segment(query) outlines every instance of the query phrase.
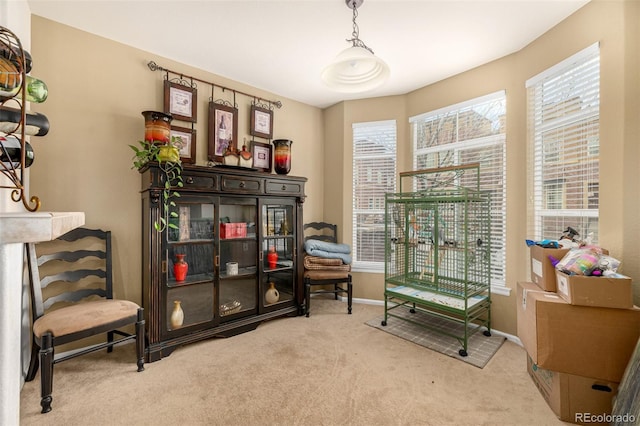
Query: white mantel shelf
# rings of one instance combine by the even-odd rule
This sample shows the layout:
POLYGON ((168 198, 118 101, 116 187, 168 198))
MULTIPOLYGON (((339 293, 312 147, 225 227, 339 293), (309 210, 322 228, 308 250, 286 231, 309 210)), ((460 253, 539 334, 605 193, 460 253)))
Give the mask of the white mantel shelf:
POLYGON ((0 217, 0 425, 19 425, 21 378, 21 348, 22 308, 23 264, 22 260, 24 252, 23 243, 34 243, 52 240, 76 228, 83 226, 85 222, 84 212, 1 212, 0 217))
POLYGON ((44 241, 50 241, 76 228, 84 225, 85 221, 85 217, 84 212, 17 212, 13 213, 9 212, 7 213, 0 213, 0 244, 37 242, 44 241))

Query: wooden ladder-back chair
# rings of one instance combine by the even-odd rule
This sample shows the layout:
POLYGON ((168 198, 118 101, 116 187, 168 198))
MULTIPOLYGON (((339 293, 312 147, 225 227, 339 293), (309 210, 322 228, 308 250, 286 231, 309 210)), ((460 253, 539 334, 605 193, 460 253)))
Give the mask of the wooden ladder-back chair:
POLYGON ((136 340, 137 371, 144 371, 144 310, 132 301, 113 299, 111 232, 107 231, 78 228, 67 233, 52 242, 27 244, 27 266, 30 283, 33 341, 30 365, 27 374, 26 381, 33 380, 40 364, 41 376, 41 401, 42 413, 51 412, 53 376, 53 367, 56 363, 105 348, 111 352, 115 344, 128 340, 136 340), (106 333, 107 341, 82 347, 59 354, 54 353, 54 347, 106 333), (119 330, 133 325, 134 334, 119 330), (58 249, 63 250, 51 253, 44 249, 58 249), (36 245, 41 253, 36 255, 36 245), (114 335, 120 336, 115 342, 114 335))
MULTIPOLYGON (((321 269, 318 265, 311 267, 305 259, 304 272, 305 311, 306 317, 309 317, 310 307, 310 298, 311 294, 325 293, 333 293, 336 300, 338 299, 338 293, 347 294, 348 309, 348 314, 352 314, 352 277, 350 273, 350 265, 344 265, 336 267, 329 265, 321 269), (315 286, 329 286, 332 285, 333 289, 325 289, 311 290, 315 286)), ((337 243, 337 225, 324 222, 312 222, 303 225, 305 237, 305 242, 312 239, 332 243, 337 243)))

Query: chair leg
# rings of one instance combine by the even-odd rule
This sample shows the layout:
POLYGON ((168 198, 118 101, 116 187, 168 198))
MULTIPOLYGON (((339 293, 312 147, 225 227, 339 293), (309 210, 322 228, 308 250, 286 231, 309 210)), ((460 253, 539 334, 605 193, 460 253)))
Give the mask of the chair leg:
POLYGON ((304 279, 305 289, 305 311, 306 317, 309 317, 310 303, 310 295, 311 289, 310 280, 308 277, 304 279))
MULTIPOLYGON (((110 344, 111 343, 114 341, 114 333, 113 331, 109 331, 107 334, 107 340, 110 344)), ((111 345, 107 347, 107 352, 110 353, 113 351, 113 345, 111 345)))
POLYGON ((348 314, 352 314, 352 277, 349 273, 348 278, 347 286, 348 304, 348 314))
POLYGON ((41 375, 41 405, 42 409, 41 413, 46 413, 51 411, 52 395, 53 369, 54 351, 51 333, 47 333, 42 336, 41 343, 42 341, 42 347, 39 352, 40 353, 41 375))
POLYGON ((34 340, 32 344, 31 354, 29 367, 25 379, 28 382, 34 379, 39 367, 39 352, 40 348, 34 340))
POLYGON ((338 293, 339 287, 338 283, 335 283, 334 286, 334 300, 338 300, 338 293))
POLYGON ((139 308, 137 314, 137 321, 135 326, 136 330, 136 344, 137 366, 137 371, 139 372, 144 371, 144 358, 145 344, 144 327, 145 323, 144 318, 144 312, 143 308, 139 308))

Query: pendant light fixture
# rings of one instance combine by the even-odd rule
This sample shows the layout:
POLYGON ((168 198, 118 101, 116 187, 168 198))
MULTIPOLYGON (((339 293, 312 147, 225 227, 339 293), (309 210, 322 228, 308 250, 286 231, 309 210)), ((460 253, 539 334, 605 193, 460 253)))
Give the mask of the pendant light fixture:
POLYGON ((331 64, 324 68, 321 77, 327 86, 336 91, 347 93, 355 93, 369 91, 382 85, 389 76, 389 68, 383 60, 375 56, 372 49, 366 46, 364 42, 359 39, 359 30, 356 20, 358 15, 357 9, 365 0, 345 0, 346 5, 353 10, 353 27, 352 38, 345 40, 353 45, 339 53, 331 64))

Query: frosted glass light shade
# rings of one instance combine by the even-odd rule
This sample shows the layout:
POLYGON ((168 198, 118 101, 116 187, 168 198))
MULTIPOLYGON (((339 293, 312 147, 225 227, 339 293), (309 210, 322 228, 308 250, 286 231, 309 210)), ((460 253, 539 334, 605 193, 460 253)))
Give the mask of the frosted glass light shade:
POLYGON ((363 47, 353 46, 344 50, 337 55, 333 62, 324 69, 321 76, 326 85, 332 89, 340 92, 349 93, 355 93, 367 91, 377 88, 385 82, 389 75, 389 68, 385 62, 363 47))

